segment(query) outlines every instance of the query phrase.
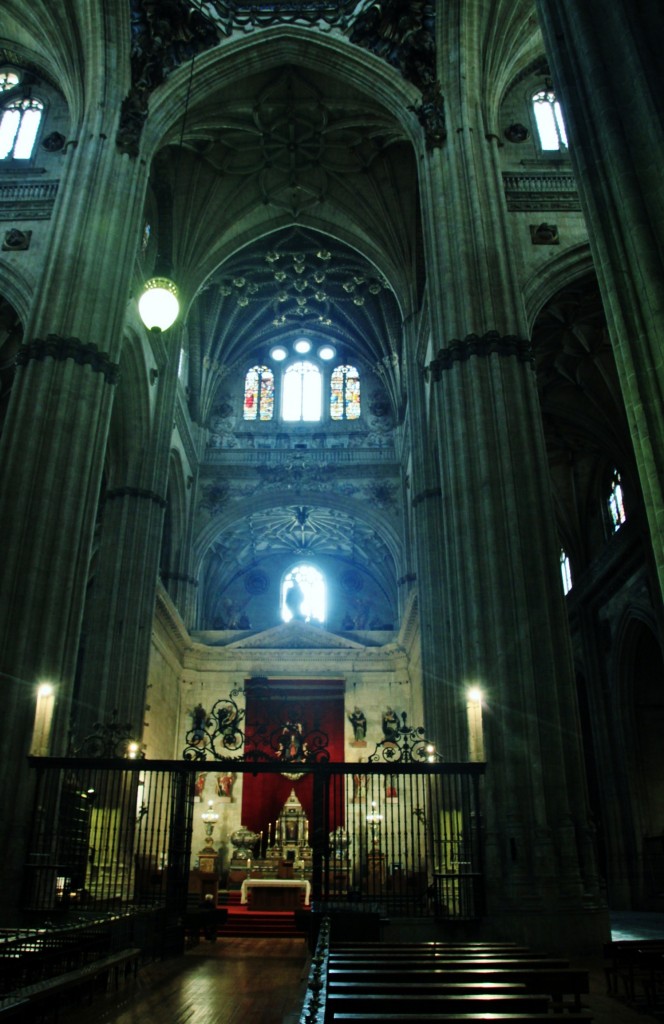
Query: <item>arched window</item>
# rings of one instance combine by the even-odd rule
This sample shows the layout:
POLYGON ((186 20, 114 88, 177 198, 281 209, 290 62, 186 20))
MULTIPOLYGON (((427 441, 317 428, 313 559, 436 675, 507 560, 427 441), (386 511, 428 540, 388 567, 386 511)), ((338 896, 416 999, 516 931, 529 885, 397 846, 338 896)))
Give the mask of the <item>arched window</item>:
POLYGON ((350 420, 357 419, 360 414, 360 380, 358 370, 353 365, 340 365, 333 370, 331 378, 330 399, 330 415, 333 420, 350 420))
POLYGON ((12 158, 17 159, 29 159, 33 152, 44 109, 43 103, 37 99, 23 98, 9 102, 3 107, 0 122, 0 159, 12 158))
POLYGON ((244 402, 244 419, 251 421, 267 421, 272 419, 274 408, 274 376, 269 367, 256 365, 248 370, 245 379, 244 402))
POLYGON ((321 572, 312 565, 307 563, 300 563, 284 576, 281 589, 281 617, 285 623, 293 619, 307 622, 312 621, 321 623, 325 621, 326 613, 326 591, 325 580, 321 572))
POLYGON ((609 494, 607 501, 611 525, 614 533, 618 531, 622 525, 626 522, 626 516, 621 478, 619 471, 614 468, 611 479, 609 494))
POLYGON ((571 565, 569 557, 565 551, 561 548, 560 553, 560 568, 564 595, 568 594, 572 588, 572 582, 571 565))
POLYGON ((539 136, 541 148, 546 151, 557 151, 567 147, 567 137, 561 108, 553 90, 549 88, 538 90, 532 97, 533 109, 539 136))
POLYGON ((315 422, 320 421, 322 409, 322 378, 319 368, 313 363, 309 361, 300 361, 294 363, 287 368, 283 376, 282 416, 285 421, 298 421, 315 422))

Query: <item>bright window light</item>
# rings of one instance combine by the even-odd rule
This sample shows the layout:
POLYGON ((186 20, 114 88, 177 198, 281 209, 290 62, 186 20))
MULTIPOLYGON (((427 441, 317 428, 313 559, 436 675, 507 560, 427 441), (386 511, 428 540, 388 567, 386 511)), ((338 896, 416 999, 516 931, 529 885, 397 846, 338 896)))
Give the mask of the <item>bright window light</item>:
POLYGON ((320 421, 322 412, 322 380, 320 371, 316 365, 308 361, 300 361, 289 366, 283 378, 282 413, 284 421, 293 422, 297 421, 314 422, 320 421))
POLYGON ((17 159, 29 159, 32 154, 43 112, 43 105, 39 100, 31 99, 21 99, 8 104, 4 109, 0 123, 0 159, 5 159, 11 157, 17 159))
POLYGON ((556 151, 567 147, 567 136, 560 104, 556 99, 554 92, 550 90, 540 90, 533 97, 533 108, 542 149, 546 151, 556 151))
POLYGON ((325 621, 326 611, 326 589, 325 580, 321 572, 311 564, 303 563, 294 567, 284 578, 281 591, 281 615, 284 622, 290 621, 294 618, 298 620, 309 622, 313 621, 321 623, 325 621))

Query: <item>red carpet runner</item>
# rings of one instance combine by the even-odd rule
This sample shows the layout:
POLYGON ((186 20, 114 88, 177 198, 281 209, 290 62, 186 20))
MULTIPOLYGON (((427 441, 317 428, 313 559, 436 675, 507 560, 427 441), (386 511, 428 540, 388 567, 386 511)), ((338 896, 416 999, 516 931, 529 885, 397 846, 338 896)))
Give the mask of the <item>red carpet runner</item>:
POLYGON ((298 930, 295 923, 295 916, 293 911, 254 911, 247 909, 246 905, 240 904, 240 891, 229 891, 226 904, 221 904, 228 909, 228 917, 226 922, 218 931, 219 937, 293 938, 306 936, 306 931, 298 930))

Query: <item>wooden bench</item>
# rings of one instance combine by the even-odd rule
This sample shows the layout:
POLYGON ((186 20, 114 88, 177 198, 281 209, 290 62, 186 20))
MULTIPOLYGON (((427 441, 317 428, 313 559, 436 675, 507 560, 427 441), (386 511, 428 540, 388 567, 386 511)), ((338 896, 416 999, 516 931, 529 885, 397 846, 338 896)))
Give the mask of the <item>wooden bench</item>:
POLYGON ((362 991, 386 992, 395 991, 421 991, 437 985, 454 986, 467 986, 469 990, 474 986, 489 985, 520 985, 526 994, 544 994, 549 995, 553 1010, 572 1009, 578 1011, 582 1008, 581 996, 589 993, 589 974, 587 970, 572 968, 553 969, 547 968, 516 968, 496 970, 492 968, 477 970, 437 968, 430 970, 407 971, 398 978, 393 970, 385 970, 379 966, 373 969, 365 970, 330 967, 328 971, 328 993, 340 991, 342 985, 355 986, 362 991))
MULTIPOLYGON (((442 1024, 490 1024, 545 1024, 553 1020, 549 1012, 502 1012, 497 1014, 492 1012, 429 1014, 423 1015, 415 1013, 384 1013, 343 1012, 334 1015, 334 1024, 397 1024, 433 1024, 438 1021, 442 1024)), ((592 1024, 593 1016, 587 1013, 569 1012, 562 1019, 565 1024, 592 1024)))
POLYGON ((503 994, 499 993, 447 994, 421 991, 413 993, 328 993, 325 1006, 325 1024, 339 1021, 339 1014, 377 1014, 382 1019, 387 1019, 389 1014, 418 1014, 421 1022, 430 1020, 432 1014, 505 1013, 547 1013, 548 997, 521 993, 503 994))
POLYGON ((405 950, 420 953, 455 953, 465 955, 481 955, 512 954, 538 956, 544 956, 544 953, 533 952, 527 947, 511 943, 451 943, 436 941, 425 941, 409 943, 371 942, 332 942, 331 947, 331 952, 370 953, 379 955, 384 952, 399 951, 405 950))
POLYGON ((121 978, 126 978, 130 970, 135 973, 138 968, 141 956, 141 949, 132 949, 123 950, 91 962, 76 970, 64 973, 27 986, 4 998, 0 1004, 0 1011, 10 1017, 33 1023, 44 1004, 48 1003, 50 1013, 56 1020, 63 997, 76 992, 86 993, 91 1001, 95 986, 103 979, 108 988, 112 980, 117 989, 121 978))
POLYGON ((637 997, 636 983, 640 982, 647 1003, 651 1004, 655 1001, 658 984, 664 984, 664 940, 622 940, 606 943, 603 948, 605 974, 608 992, 613 995, 619 995, 620 981, 622 981, 625 996, 631 1001, 636 1001, 637 997))
POLYGON ((437 968, 480 969, 507 969, 511 968, 536 969, 559 969, 570 968, 569 959, 549 957, 541 958, 500 957, 488 958, 456 957, 448 956, 434 957, 428 956, 422 957, 395 954, 383 957, 364 957, 331 953, 328 962, 330 967, 368 969, 380 967, 394 971, 419 970, 432 970, 437 968))

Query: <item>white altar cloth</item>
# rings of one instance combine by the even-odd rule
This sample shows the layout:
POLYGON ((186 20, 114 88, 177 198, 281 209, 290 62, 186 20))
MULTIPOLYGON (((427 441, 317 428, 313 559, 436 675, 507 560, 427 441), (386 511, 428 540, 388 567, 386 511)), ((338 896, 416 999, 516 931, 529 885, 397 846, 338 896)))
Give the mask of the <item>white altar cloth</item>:
POLYGON ((241 889, 241 904, 246 904, 248 901, 248 888, 255 888, 271 887, 288 888, 292 888, 296 887, 305 889, 304 901, 307 906, 310 902, 311 885, 309 881, 304 879, 252 878, 247 878, 242 882, 241 889))

